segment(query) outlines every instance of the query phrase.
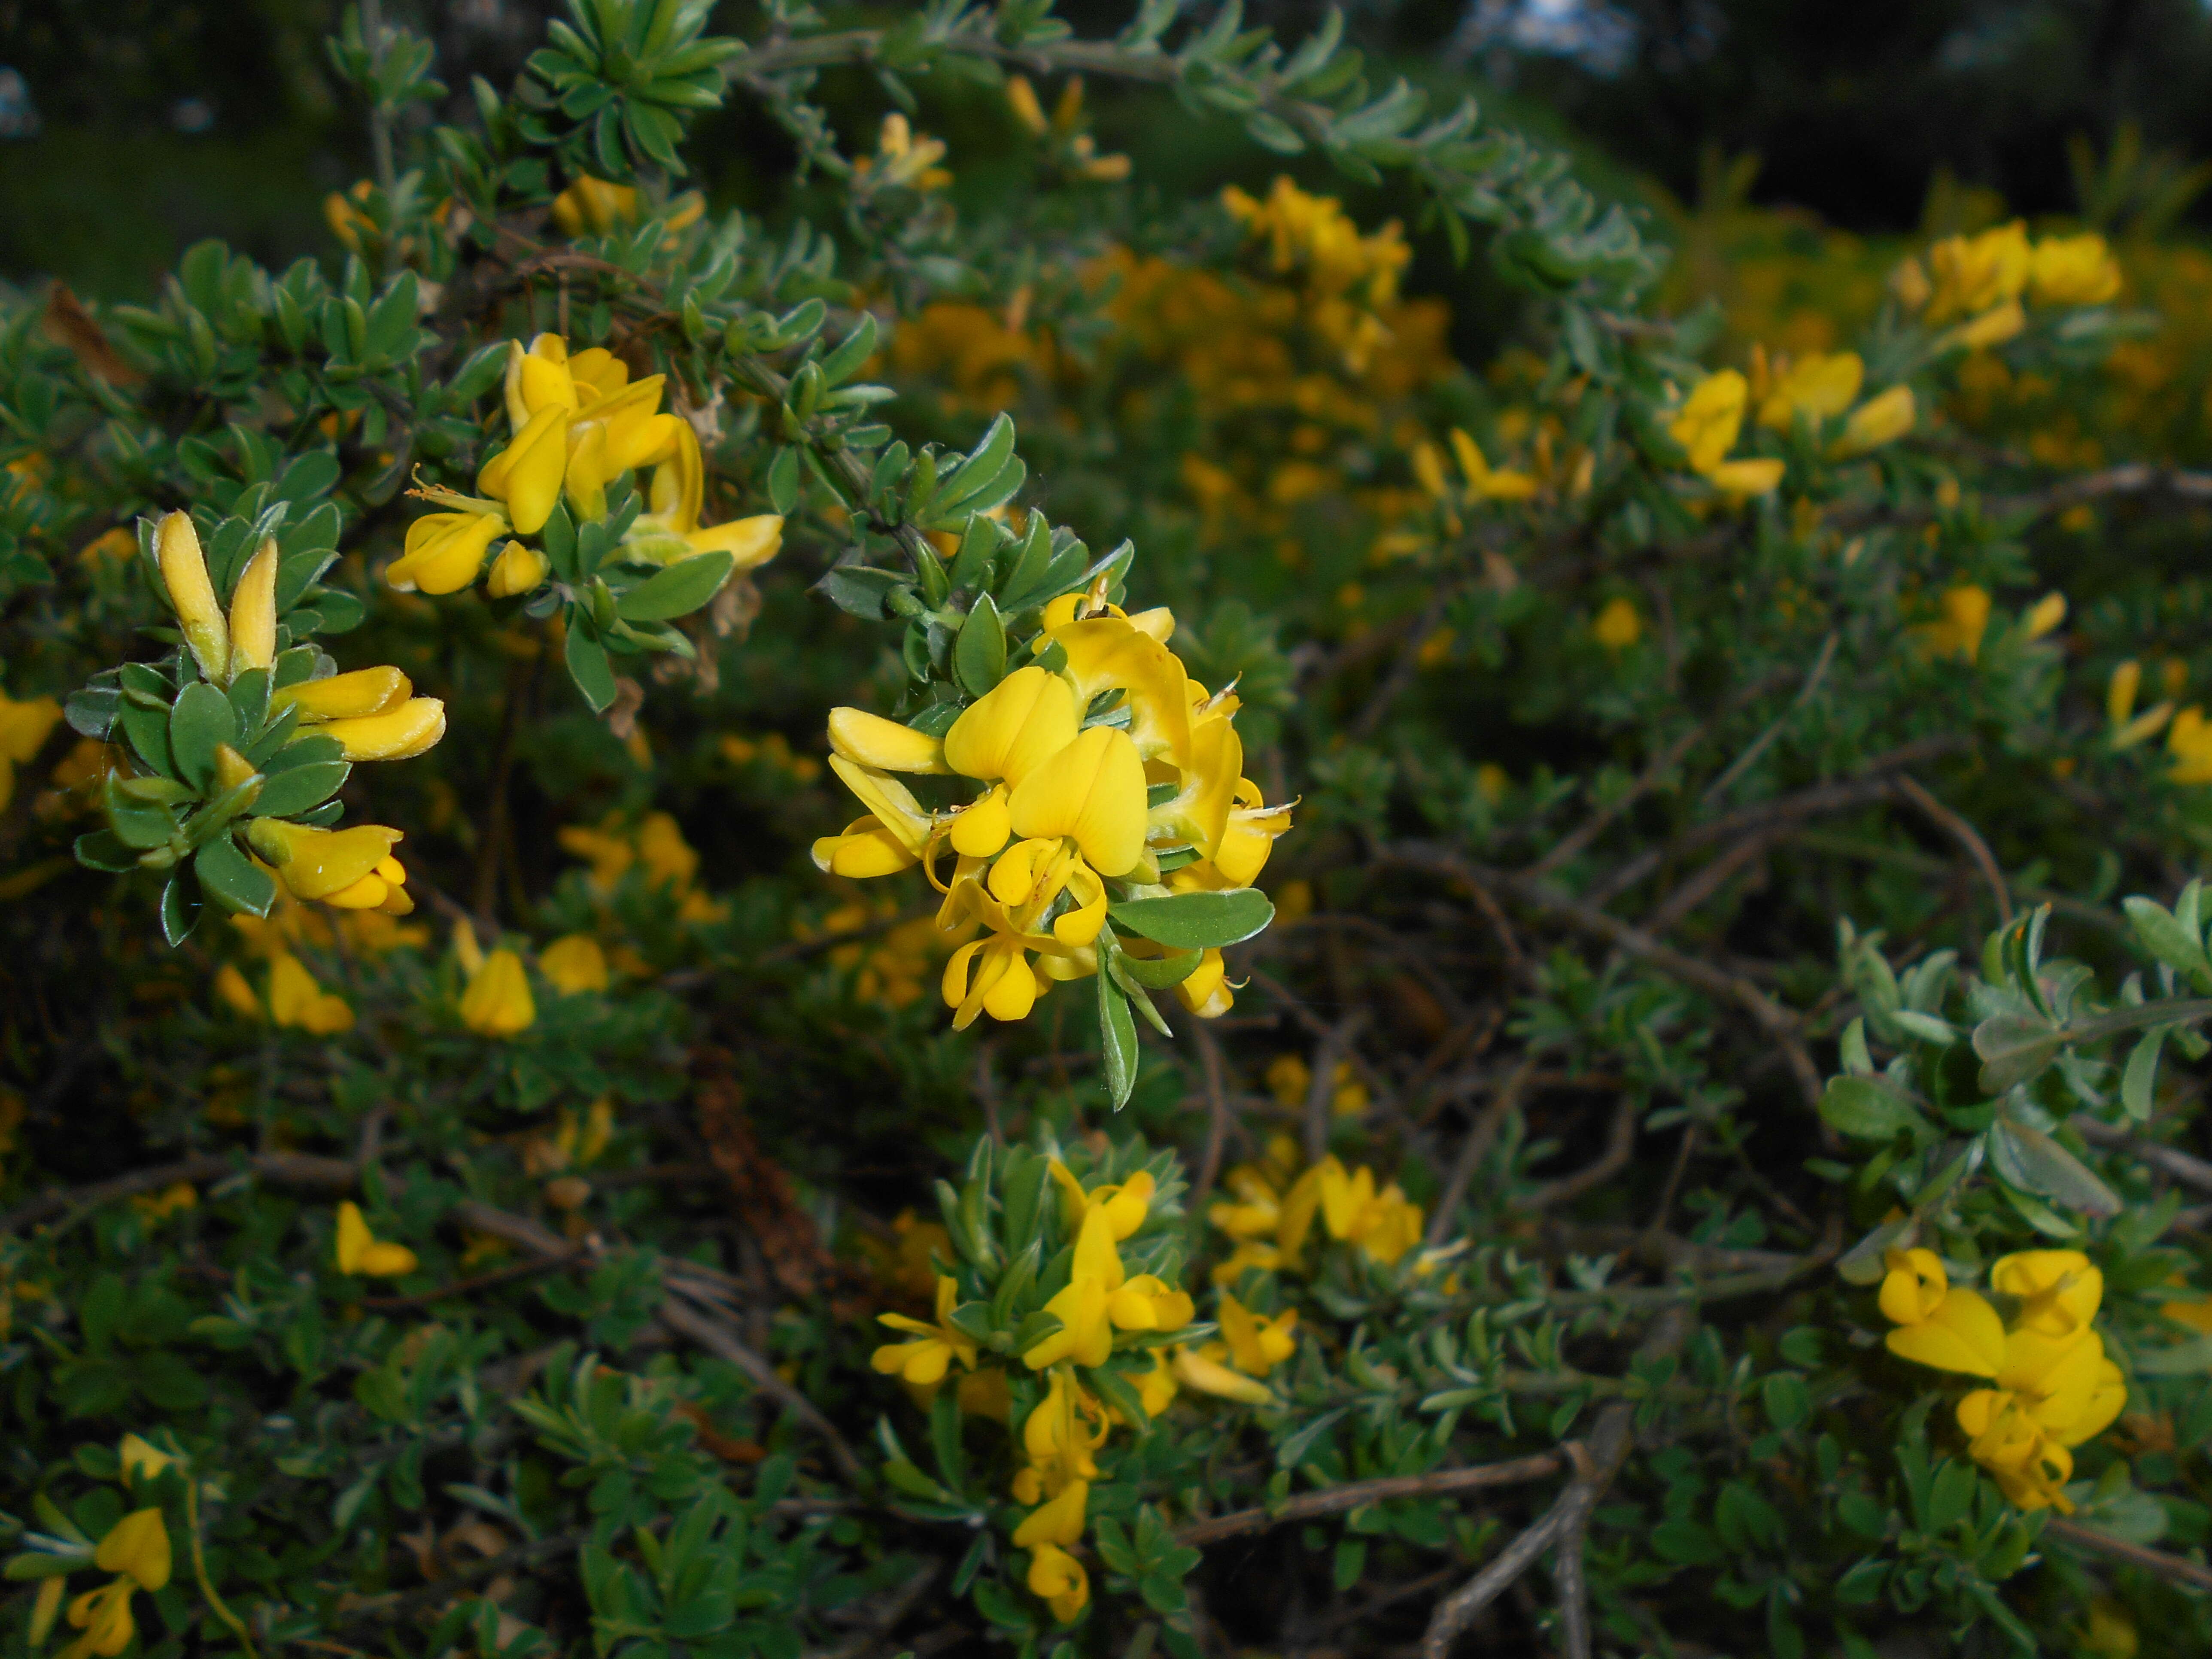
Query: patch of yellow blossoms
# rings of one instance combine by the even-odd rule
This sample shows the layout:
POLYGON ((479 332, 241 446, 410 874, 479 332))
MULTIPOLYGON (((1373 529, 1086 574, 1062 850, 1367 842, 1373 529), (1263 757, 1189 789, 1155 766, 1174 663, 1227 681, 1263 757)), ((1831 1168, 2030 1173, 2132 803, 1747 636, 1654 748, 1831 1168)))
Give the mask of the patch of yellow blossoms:
POLYGON ((2104 1287, 2100 1272, 2076 1250, 2035 1250, 2002 1256, 1990 1267, 1990 1288, 2011 1310, 2008 1319, 1974 1290, 1949 1285, 1942 1262, 1931 1249, 1890 1250, 1878 1298, 1882 1313, 1895 1325, 1886 1340, 1890 1352, 1920 1364, 1987 1380, 1958 1402, 1955 1415, 1972 1455, 2021 1510, 2073 1509, 2063 1489, 2074 1470, 2071 1450, 2108 1427, 2126 1404, 2126 1382, 2093 1328, 2104 1287))

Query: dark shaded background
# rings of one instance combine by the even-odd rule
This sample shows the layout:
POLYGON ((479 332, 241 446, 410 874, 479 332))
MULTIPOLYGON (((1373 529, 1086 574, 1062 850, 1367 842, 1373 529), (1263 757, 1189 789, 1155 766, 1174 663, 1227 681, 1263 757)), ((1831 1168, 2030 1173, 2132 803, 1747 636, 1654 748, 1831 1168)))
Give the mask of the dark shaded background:
MULTIPOLYGON (((1599 183, 1626 190, 1630 169, 1694 198, 1708 151, 1761 158, 1753 200, 1799 204, 1856 231, 1906 230, 1920 223, 1931 179, 1944 171, 2033 215, 2077 207, 2069 141, 2106 148, 2125 123, 2178 161, 2212 154, 2212 8, 2197 0, 1349 0, 1351 31, 1385 70, 1412 73, 1445 96, 1471 90, 1492 110, 1582 150, 1599 183)), ((0 62, 17 72, 28 102, 1 88, 0 276, 19 282, 53 275, 103 297, 143 297, 191 240, 218 234, 269 264, 332 247, 319 216, 321 197, 367 170, 361 119, 330 70, 320 44, 341 10, 335 0, 0 0, 0 62)), ((386 15, 432 33, 457 103, 472 71, 504 85, 542 29, 542 0, 385 0, 386 15)), ((1133 110, 1102 87, 1103 132, 1136 151, 1141 174, 1170 193, 1272 169, 1224 123, 1200 136, 1152 100, 1133 110)), ((781 137, 750 110, 731 109, 705 124, 696 151, 718 203, 776 213, 781 137)), ((1322 13, 1308 0, 1257 0, 1252 14, 1297 37, 1322 13)), ((1121 0, 1075 0, 1062 9, 1085 33, 1109 33, 1127 17, 1121 0)), ((857 76, 829 91, 858 124, 881 96, 857 76)), ((747 0, 726 0, 722 26, 750 29, 758 16, 747 0)))

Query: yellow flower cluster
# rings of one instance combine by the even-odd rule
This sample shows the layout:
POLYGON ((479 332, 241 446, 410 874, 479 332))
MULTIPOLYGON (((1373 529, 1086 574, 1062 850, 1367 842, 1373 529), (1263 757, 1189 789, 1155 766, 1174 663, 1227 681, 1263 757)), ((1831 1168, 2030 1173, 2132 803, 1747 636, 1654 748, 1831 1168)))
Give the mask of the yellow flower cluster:
POLYGON ((1226 1291, 1236 1287, 1247 1270, 1298 1271, 1304 1245, 1318 1215, 1329 1238, 1358 1244, 1367 1257, 1380 1265, 1392 1266, 1421 1242, 1424 1215, 1395 1182, 1382 1187, 1370 1168, 1349 1170, 1333 1155, 1296 1175, 1297 1150, 1287 1136, 1273 1139, 1263 1164, 1236 1166, 1223 1177, 1231 1198, 1211 1205, 1207 1218, 1213 1226, 1237 1241, 1235 1250, 1213 1267, 1213 1281, 1226 1291))
POLYGON ((626 472, 651 466, 647 507, 623 537, 626 557, 663 565, 703 552, 728 551, 740 572, 773 559, 781 546, 782 520, 773 514, 702 526, 704 467, 697 435, 688 421, 659 408, 666 377, 656 374, 632 382, 629 365, 603 347, 570 354, 565 337, 544 332, 527 348, 511 341, 504 386, 510 441, 478 472, 477 497, 434 486, 416 493, 450 510, 428 514, 410 526, 402 556, 386 569, 386 581, 399 591, 446 595, 472 586, 491 560, 485 590, 495 598, 531 593, 544 581, 550 568, 544 552, 512 539, 492 558, 491 546, 502 537, 539 533, 563 497, 578 520, 604 516, 608 487, 626 472))
POLYGON ((1084 85, 1081 76, 1070 77, 1048 120, 1032 86, 1024 75, 1008 76, 1006 91, 1008 106, 1021 125, 1035 137, 1049 140, 1059 152, 1067 171, 1076 177, 1097 183, 1125 180, 1133 170, 1129 157, 1121 154, 1098 155, 1092 137, 1081 130, 1084 85))
POLYGON ((803 942, 845 933, 860 933, 873 925, 881 929, 875 936, 832 948, 827 958, 834 967, 856 971, 853 988, 858 999, 897 1011, 921 1000, 944 949, 942 937, 929 917, 919 917, 884 928, 900 913, 896 902, 887 899, 874 905, 858 900, 834 908, 817 926, 803 922, 793 925, 793 938, 803 942))
POLYGON ((1946 237, 1929 248, 1927 270, 1910 258, 1893 274, 1891 290, 1908 309, 1917 309, 1930 327, 1953 322, 1943 343, 1972 349, 1995 346, 2018 335, 2027 325, 2022 295, 2045 305, 2073 307, 2103 304, 2118 295, 2122 274, 2103 238, 2094 234, 2043 238, 2031 243, 2024 221, 2016 221, 1973 234, 1946 237))
POLYGON ((1285 176, 1278 176, 1263 202, 1231 185, 1223 191, 1222 205, 1254 240, 1266 243, 1272 271, 1279 277, 1297 277, 1307 296, 1309 320, 1317 333, 1337 347, 1348 368, 1359 372, 1389 334, 1379 313, 1396 301, 1399 281, 1412 256, 1396 220, 1371 234, 1364 234, 1335 198, 1306 193, 1285 176))
MULTIPOLYGON (((556 835, 561 848, 590 864, 589 884, 602 898, 612 896, 628 872, 639 871, 646 887, 663 892, 677 902, 678 921, 702 925, 722 919, 724 908, 695 884, 699 862, 698 852, 688 844, 672 815, 653 811, 630 823, 620 811, 611 815, 597 827, 574 825, 561 827, 556 835)), ((643 971, 641 963, 618 958, 614 965, 629 971, 643 971)))
MULTIPOLYGON (((1135 616, 1075 594, 1048 605, 1039 648, 1055 647, 1066 665, 1058 673, 1035 664, 1018 668, 962 713, 941 739, 854 708, 837 708, 830 716, 830 765, 869 811, 812 848, 817 866, 836 875, 867 879, 921 866, 944 896, 934 925, 949 940, 983 933, 953 951, 940 990, 960 1030, 987 1012, 996 1020, 1023 1019, 1052 982, 1096 975, 1111 880, 1158 891, 1183 892, 1249 887, 1290 822, 1288 807, 1268 808, 1243 770, 1234 691, 1208 692, 1167 647, 1175 623, 1164 609, 1135 616), (897 774, 957 776, 981 787, 971 800, 945 812, 925 809, 897 774), (954 861, 949 880, 939 869, 947 852, 954 861)), ((1210 951, 1176 994, 1201 1018, 1224 1012, 1232 1000, 1218 951, 1210 951)))
POLYGON ((1971 1289, 1950 1285, 1942 1263, 1932 1250, 1917 1248, 1888 1252, 1879 1297, 1881 1310, 1894 1326, 1886 1340, 1891 1352, 1923 1365, 1989 1380, 1995 1386, 1976 1389, 1959 1401, 1955 1415, 1973 1459, 1989 1471, 2012 1502, 2025 1510, 2073 1508, 2063 1490, 2074 1468, 2070 1449, 2096 1436, 2116 1419, 2128 1398, 2124 1380, 2093 1327, 2103 1290, 2102 1273, 2077 1250, 2038 1250, 2004 1255, 1990 1268, 1990 1286, 2012 1310, 2008 1322, 1989 1301, 1971 1289))

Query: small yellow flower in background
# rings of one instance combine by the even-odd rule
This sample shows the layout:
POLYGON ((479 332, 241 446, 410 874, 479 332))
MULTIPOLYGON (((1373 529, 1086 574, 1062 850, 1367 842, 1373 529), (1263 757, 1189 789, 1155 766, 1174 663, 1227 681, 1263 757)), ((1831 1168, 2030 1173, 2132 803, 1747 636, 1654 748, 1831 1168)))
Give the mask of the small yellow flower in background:
POLYGON ((1063 1216, 1068 1227, 1079 1231, 1093 1208, 1104 1211, 1112 1237, 1117 1243, 1132 1236, 1144 1223, 1155 1188, 1154 1178, 1148 1170, 1139 1170, 1122 1184, 1103 1184, 1087 1192, 1065 1164, 1055 1157, 1049 1162, 1049 1173, 1061 1191, 1063 1216))
POLYGON ((1744 376, 1735 369, 1724 369, 1706 377, 1693 388, 1668 427, 1669 435, 1687 452, 1689 466, 1694 472, 1707 473, 1720 465, 1738 440, 1748 394, 1748 384, 1744 376))
POLYGON ((2043 238, 2033 249, 2030 281, 2033 297, 2039 302, 2056 305, 2082 306, 2102 304, 2118 296, 2122 283, 2122 274, 2103 237, 2092 232, 2075 236, 2043 238))
POLYGON ((1219 1320, 1224 1342, 1207 1346, 1206 1357, 1224 1357, 1237 1370, 1262 1378, 1276 1365, 1291 1358, 1297 1344, 1294 1333, 1298 1316, 1295 1309, 1271 1316, 1258 1315, 1244 1307, 1234 1296, 1224 1292, 1219 1299, 1219 1320))
POLYGON ((1941 620, 1920 626, 1915 632, 1924 651, 1932 657, 1955 657, 1970 663, 1976 662, 1990 615, 1991 599, 1987 591, 1976 584, 1955 586, 1944 591, 1940 599, 1941 620))
POLYGON ((1034 137, 1043 137, 1049 129, 1049 124, 1032 85, 1024 75, 1016 74, 1008 77, 1004 89, 1008 106, 1018 123, 1034 137))
POLYGON ((42 696, 16 701, 0 690, 0 809, 4 809, 13 796, 15 767, 35 757, 62 715, 61 705, 52 697, 42 696))
POLYGON ((123 1575, 149 1593, 164 1588, 169 1581, 173 1565, 171 1546, 161 1509, 146 1507, 124 1516, 102 1537, 95 1551, 94 1564, 100 1571, 123 1575))
POLYGON ((1896 441, 1911 432, 1917 421, 1917 404, 1911 387, 1900 385, 1890 387, 1852 410, 1829 453, 1837 459, 1863 454, 1896 441))
POLYGON ((358 1206, 349 1200, 338 1206, 335 1243, 335 1261, 339 1273, 351 1277, 398 1277, 414 1272, 418 1263, 415 1252, 403 1245, 375 1239, 358 1206))
POLYGON ((562 234, 573 239, 586 233, 603 235, 619 226, 635 222, 637 217, 638 193, 635 188, 580 173, 551 203, 551 215, 562 234))
POLYGON ((197 1189, 189 1182, 179 1181, 154 1193, 136 1194, 131 1200, 132 1207, 150 1224, 155 1224, 182 1210, 195 1207, 198 1203, 197 1189))
MULTIPOLYGON (((1278 1246, 1255 1239, 1243 1239, 1231 1253, 1212 1268, 1212 1280, 1218 1288, 1234 1289, 1248 1270, 1274 1271, 1281 1265, 1281 1255, 1278 1246)), ((1216 1206, 1216 1212, 1224 1206, 1216 1206)))
POLYGON ((1198 1392, 1244 1404, 1268 1404, 1275 1396, 1261 1381, 1230 1368, 1216 1356, 1226 1351, 1221 1344, 1208 1344, 1204 1350, 1176 1348, 1170 1369, 1176 1382, 1198 1392))
POLYGON ((471 969, 459 1004, 459 1015, 465 1027, 481 1036, 504 1040, 530 1028, 535 1023, 536 1007, 522 960, 515 951, 502 946, 483 955, 481 962, 471 969))
POLYGON ((915 135, 905 116, 895 111, 885 116, 878 132, 876 156, 858 158, 854 164, 855 173, 889 186, 907 186, 923 192, 940 189, 952 182, 952 173, 936 165, 947 154, 945 141, 915 135))
POLYGON ((2207 722, 2200 706, 2191 704, 2174 713, 2167 735, 2167 747, 2175 762, 2167 773, 2170 781, 2177 784, 2191 785, 2212 782, 2212 722, 2207 722))
POLYGON ((2212 1334, 2212 1297, 2194 1299, 2170 1301, 2161 1304, 2160 1310, 2163 1316, 2205 1334, 2212 1334))
POLYGON ((125 1434, 118 1444, 118 1455, 125 1480, 132 1483, 155 1478, 178 1460, 159 1449, 136 1432, 125 1434))
POLYGON ((1081 1564, 1060 1547, 1048 1543, 1036 1546, 1025 1581, 1031 1591, 1047 1601, 1056 1620, 1062 1624, 1073 1623, 1090 1601, 1087 1576, 1081 1564))
POLYGON ((2141 662, 2130 658, 2117 665, 2107 682, 2106 702, 2112 746, 2117 750, 2131 747, 2157 734, 2173 714, 2173 705, 2164 701, 2137 716, 2133 712, 2142 678, 2141 662))
POLYGON ((1924 319, 1932 325, 1961 316, 1974 316, 2016 301, 2027 283, 2034 264, 2024 220, 2014 222, 1972 236, 1954 235, 1940 240, 1929 249, 1929 269, 1933 285, 1924 319))
POLYGON ((1759 407, 1759 424, 1786 432, 1800 415, 1814 423, 1845 413, 1856 400, 1863 380, 1864 365, 1857 354, 1847 351, 1832 354, 1811 353, 1778 370, 1759 407))
POLYGON ((352 1029, 355 1023, 354 1011, 343 998, 324 992, 300 961, 289 953, 280 953, 271 958, 268 996, 269 1018, 273 1024, 302 1030, 314 1035, 330 1035, 352 1029))
POLYGON ((2124 1609, 2109 1600, 2100 1598, 2091 1604, 2087 1625, 2081 1637, 2082 1649, 2095 1659, 2136 1659, 2141 1644, 2136 1628, 2124 1609))
POLYGON ((539 952, 539 967, 545 978, 564 994, 605 991, 611 981, 605 954, 596 939, 589 934, 579 933, 559 938, 539 952))
MULTIPOLYGON (((1270 1063, 1265 1074, 1265 1080, 1278 1103, 1289 1111, 1303 1109, 1310 1086, 1310 1070, 1305 1060, 1294 1054, 1284 1054, 1270 1063)), ((1351 1118, 1366 1111, 1371 1101, 1365 1084, 1358 1079, 1350 1060, 1339 1062, 1333 1074, 1334 1089, 1329 1101, 1333 1115, 1351 1118)))
POLYGON ((1637 607, 1626 597, 1615 597, 1600 611, 1591 625, 1591 637, 1609 651, 1619 651, 1634 646, 1641 638, 1642 624, 1637 607))
POLYGON ((1945 347, 1978 350, 2005 343, 2022 332, 2026 326, 2026 313, 2017 301, 2010 301, 1949 330, 1938 343, 1945 347))
POLYGON ((1331 1237, 1359 1245, 1370 1258, 1386 1266, 1394 1263, 1420 1241, 1423 1217, 1421 1207, 1409 1203, 1395 1182, 1378 1190, 1372 1170, 1364 1166, 1348 1174, 1333 1156, 1318 1165, 1321 1216, 1331 1237))
POLYGON ((949 1322, 951 1314, 957 1301, 957 1284, 952 1278, 939 1275, 936 1284, 936 1322, 932 1325, 895 1312, 878 1314, 878 1322, 890 1328, 913 1334, 920 1340, 879 1346, 871 1357, 872 1368, 880 1374, 898 1376, 909 1383, 927 1388, 942 1381, 956 1356, 965 1369, 973 1370, 977 1358, 977 1346, 949 1322))
POLYGON ((2046 595, 2028 610, 2023 619, 2026 635, 2029 640, 2041 639, 2053 632, 2063 624, 2068 613, 2068 602, 2063 593, 2054 592, 2046 595))

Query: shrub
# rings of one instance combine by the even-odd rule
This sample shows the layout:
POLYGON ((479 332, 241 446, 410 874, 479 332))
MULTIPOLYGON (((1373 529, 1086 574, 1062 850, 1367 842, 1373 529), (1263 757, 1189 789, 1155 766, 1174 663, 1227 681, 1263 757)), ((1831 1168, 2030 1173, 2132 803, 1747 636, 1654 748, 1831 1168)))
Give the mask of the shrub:
POLYGON ((2202 619, 2194 249, 1998 217, 1905 249, 1845 246, 1717 198, 1664 248, 1514 132, 1364 78, 1333 22, 1295 47, 1151 3, 1115 38, 1079 39, 1041 4, 933 8, 848 27, 780 3, 754 40, 714 37, 693 0, 579 0, 506 93, 478 80, 464 120, 406 30, 349 18, 331 54, 369 109, 378 173, 327 204, 341 259, 270 272, 215 243, 191 249, 154 307, 11 301, 0 331, 9 1092, 0 1096, 0 1311, 10 1642, 65 1651, 502 1653, 1218 1652, 1231 1645, 1650 1652, 2202 1649, 2212 1311, 2201 1257, 2212 1165, 2185 1149, 2212 992, 2197 860, 2212 831, 2202 619), (1419 222, 1367 226, 1306 173, 1171 207, 1096 139, 1079 76, 1161 87, 1267 150, 1408 191, 1419 222), (769 112, 811 184, 778 226, 682 189, 691 119, 729 96, 769 112), (1494 361, 1457 362, 1447 299, 1406 288, 1416 235, 1490 264, 1522 305, 1494 361), (1003 153, 984 193, 930 125, 946 112, 1003 153), (890 106, 864 145, 833 127, 859 67, 890 106))

